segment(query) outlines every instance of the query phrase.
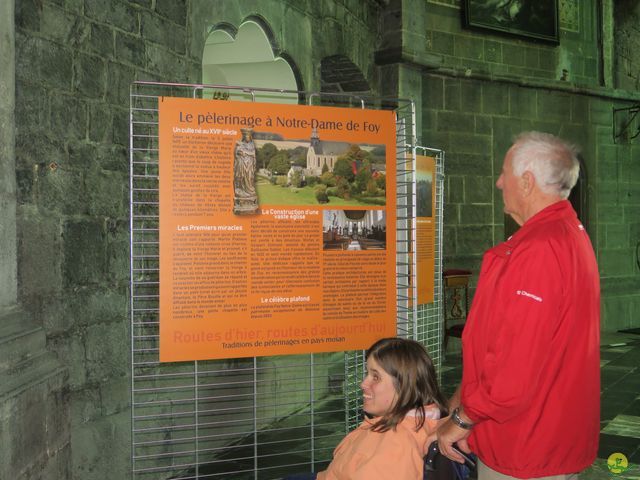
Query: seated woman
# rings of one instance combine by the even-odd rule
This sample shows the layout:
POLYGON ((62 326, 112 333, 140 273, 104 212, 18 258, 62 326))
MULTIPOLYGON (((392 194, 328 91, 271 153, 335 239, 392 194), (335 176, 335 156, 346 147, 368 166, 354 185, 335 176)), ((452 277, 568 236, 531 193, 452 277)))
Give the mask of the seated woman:
POLYGON ((385 338, 374 343, 366 353, 367 373, 361 384, 364 398, 363 407, 367 417, 358 428, 348 434, 335 449, 333 460, 325 471, 291 476, 284 480, 423 480, 423 457, 431 439, 435 439, 436 424, 441 412, 446 412, 446 401, 439 389, 433 363, 423 346, 415 341, 398 338, 385 338))

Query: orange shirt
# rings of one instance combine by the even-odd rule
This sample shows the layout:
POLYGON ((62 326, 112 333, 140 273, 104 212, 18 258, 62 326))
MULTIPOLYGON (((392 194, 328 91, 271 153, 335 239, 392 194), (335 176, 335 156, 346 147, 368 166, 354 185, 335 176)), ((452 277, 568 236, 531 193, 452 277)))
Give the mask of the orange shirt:
POLYGON ((334 450, 334 458, 327 470, 318 473, 317 480, 423 480, 423 457, 426 452, 428 437, 435 432, 440 414, 436 405, 425 406, 425 422, 422 428, 416 431, 416 421, 415 412, 410 412, 396 428, 380 433, 370 430, 377 419, 367 419, 361 423, 359 427, 347 435, 334 450))

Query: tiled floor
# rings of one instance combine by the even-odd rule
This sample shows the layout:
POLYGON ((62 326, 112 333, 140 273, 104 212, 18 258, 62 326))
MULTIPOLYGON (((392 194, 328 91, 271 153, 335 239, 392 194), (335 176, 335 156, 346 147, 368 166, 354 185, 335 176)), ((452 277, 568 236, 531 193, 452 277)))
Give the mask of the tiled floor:
MULTIPOLYGON (((592 466, 580 474, 580 480, 640 480, 640 335, 603 334, 601 345, 601 370, 602 376, 600 445, 597 459, 592 466), (607 465, 607 459, 614 453, 624 454, 629 462, 628 468, 622 473, 611 473, 607 465)), ((260 434, 259 445, 262 465, 258 479, 272 479, 298 471, 302 472, 310 470, 307 452, 304 448, 303 433, 295 433, 298 421, 307 427, 305 417, 293 416, 282 421, 278 428, 260 434), (286 456, 286 462, 279 461, 282 455, 286 456)), ((217 460, 201 467, 198 478, 245 480, 255 479, 254 462, 255 447, 252 437, 247 439, 246 444, 236 445, 229 452, 230 456, 221 455, 217 460)), ((330 458, 333 447, 343 435, 343 408, 341 403, 328 402, 326 408, 319 408, 315 418, 319 422, 315 429, 320 433, 321 443, 326 443, 323 453, 327 461, 323 463, 317 458, 316 468, 322 468, 330 458), (320 410, 325 411, 328 416, 323 421, 320 410), (326 424, 326 431, 320 426, 326 424)), ((445 394, 451 395, 459 383, 462 370, 460 354, 449 353, 443 366, 441 383, 445 394)), ((195 478, 193 470, 175 478, 195 478)), ((456 351, 458 339, 451 339, 450 349, 456 351)))
MULTIPOLYGON (((640 335, 615 333, 602 335, 601 344, 601 376, 602 381, 601 404, 601 431, 598 458, 591 467, 580 475, 581 480, 619 479, 624 480, 640 480, 640 335), (620 453, 626 456, 629 464, 625 471, 618 473, 610 473, 606 460, 614 453, 620 453)), ((448 354, 442 372, 442 386, 446 394, 451 394, 459 382, 461 375, 461 366, 460 355, 448 354)))

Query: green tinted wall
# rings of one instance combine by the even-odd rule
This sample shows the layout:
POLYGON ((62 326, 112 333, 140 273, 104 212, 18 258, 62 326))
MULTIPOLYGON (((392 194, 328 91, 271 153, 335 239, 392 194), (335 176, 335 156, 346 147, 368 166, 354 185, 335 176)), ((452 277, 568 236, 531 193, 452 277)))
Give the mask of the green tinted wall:
POLYGON ((422 68, 422 143, 446 150, 445 268, 470 268, 477 274, 483 250, 505 239, 505 223, 501 195, 494 184, 500 171, 503 157, 514 135, 525 130, 539 130, 556 134, 580 145, 587 177, 585 222, 595 248, 601 273, 603 304, 602 329, 612 331, 639 325, 640 270, 636 263, 635 248, 639 240, 640 172, 638 140, 613 140, 612 108, 632 105, 638 98, 638 93, 613 89, 609 83, 615 74, 606 41, 610 26, 600 31, 599 23, 607 21, 609 10, 598 11, 598 2, 560 2, 560 45, 553 45, 488 31, 469 30, 462 27, 459 1, 428 1, 424 19, 426 29, 422 41, 406 45, 422 68))
MULTIPOLYGON (((483 251, 505 238, 501 196, 493 186, 512 136, 522 130, 541 129, 580 143, 587 172, 587 226, 598 256, 602 281, 604 331, 640 325, 640 272, 633 253, 640 238, 640 138, 613 140, 612 109, 640 103, 634 50, 637 44, 637 1, 561 0, 559 46, 462 28, 459 0, 211 1, 205 0, 15 0, 15 150, 18 298, 30 321, 45 327, 48 349, 67 367, 67 380, 55 389, 60 432, 69 440, 58 444, 65 461, 60 463, 58 478, 88 479, 127 478, 129 469, 128 184, 128 85, 135 79, 199 83, 201 54, 210 28, 223 25, 232 30, 247 18, 258 18, 269 30, 275 55, 286 55, 297 67, 302 89, 320 89, 323 59, 337 55, 363 74, 373 94, 416 100, 419 143, 446 150, 445 268, 469 268, 477 273, 483 251), (614 18, 622 29, 613 29, 614 18)), ((45 447, 25 441, 37 420, 22 417, 14 422, 6 442, 21 451, 21 458, 32 459, 31 471, 44 470, 45 447)))

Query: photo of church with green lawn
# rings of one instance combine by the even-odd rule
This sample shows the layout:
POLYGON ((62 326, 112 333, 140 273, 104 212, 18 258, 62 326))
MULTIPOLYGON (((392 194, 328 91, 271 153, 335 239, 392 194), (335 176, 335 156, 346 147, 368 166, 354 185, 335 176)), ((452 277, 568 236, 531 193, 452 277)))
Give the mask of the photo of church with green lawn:
POLYGON ((333 206, 386 206, 386 150, 384 145, 361 145, 342 142, 321 140, 318 131, 314 127, 308 140, 285 140, 276 135, 255 131, 255 140, 258 169, 256 181, 259 200, 260 204, 297 205, 308 205, 329 204, 333 206))

